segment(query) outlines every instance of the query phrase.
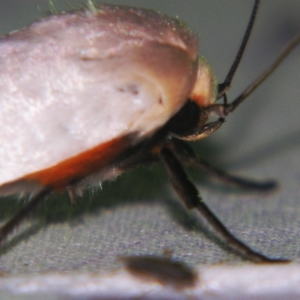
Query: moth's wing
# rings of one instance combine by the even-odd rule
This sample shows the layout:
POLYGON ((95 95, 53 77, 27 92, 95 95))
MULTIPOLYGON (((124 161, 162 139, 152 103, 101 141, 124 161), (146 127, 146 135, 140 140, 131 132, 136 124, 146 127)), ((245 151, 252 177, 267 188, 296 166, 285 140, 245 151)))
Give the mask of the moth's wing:
POLYGON ((193 86, 197 71, 197 59, 192 57, 186 50, 171 43, 148 38, 146 34, 128 32, 129 28, 136 20, 127 20, 122 28, 109 30, 106 19, 90 14, 67 14, 46 19, 0 40, 0 122, 0 194, 8 194, 33 188, 34 184, 56 188, 61 188, 77 179, 98 171, 109 164, 127 148, 150 136, 181 108, 185 102, 193 86), (127 34, 122 33, 126 28, 127 34))

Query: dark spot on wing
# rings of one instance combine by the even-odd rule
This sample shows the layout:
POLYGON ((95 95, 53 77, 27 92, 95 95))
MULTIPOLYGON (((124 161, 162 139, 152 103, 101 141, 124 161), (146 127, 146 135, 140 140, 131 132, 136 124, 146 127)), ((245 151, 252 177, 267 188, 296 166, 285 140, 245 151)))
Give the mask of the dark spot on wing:
POLYGON ((133 95, 138 95, 139 93, 139 87, 135 84, 129 84, 129 85, 118 87, 117 88, 118 91, 122 93, 131 93, 133 95))

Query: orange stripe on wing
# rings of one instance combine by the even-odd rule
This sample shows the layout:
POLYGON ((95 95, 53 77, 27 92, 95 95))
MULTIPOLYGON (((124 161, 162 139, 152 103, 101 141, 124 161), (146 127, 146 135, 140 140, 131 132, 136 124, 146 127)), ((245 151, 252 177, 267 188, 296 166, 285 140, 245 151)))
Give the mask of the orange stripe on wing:
POLYGON ((110 163, 126 149, 130 146, 130 135, 111 140, 101 144, 91 149, 61 162, 51 167, 30 174, 23 177, 22 179, 39 182, 42 185, 51 187, 56 190, 62 189, 73 182, 81 179, 91 174, 99 171, 110 163))

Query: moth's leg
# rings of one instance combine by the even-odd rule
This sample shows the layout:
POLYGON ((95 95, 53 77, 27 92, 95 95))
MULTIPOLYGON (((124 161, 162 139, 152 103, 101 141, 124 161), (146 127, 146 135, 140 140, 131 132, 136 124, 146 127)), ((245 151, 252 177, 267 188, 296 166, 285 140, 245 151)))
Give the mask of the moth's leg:
POLYGON ((230 232, 221 222, 205 204, 201 198, 196 188, 193 183, 189 180, 187 175, 183 169, 180 163, 172 151, 166 148, 163 148, 160 153, 160 158, 164 163, 167 170, 171 182, 175 190, 188 209, 197 209, 200 213, 208 222, 214 229, 221 238, 230 246, 237 251, 250 260, 254 262, 286 262, 283 260, 271 259, 255 251, 250 248, 245 244, 232 235, 230 232))
POLYGON ((41 202, 51 193, 52 189, 48 188, 45 188, 41 190, 41 191, 31 198, 29 202, 15 215, 1 227, 0 228, 0 244, 4 242, 7 238, 9 234, 13 232, 20 223, 34 210, 37 205, 41 202))
POLYGON ((150 153, 149 155, 149 150, 148 148, 146 149, 141 149, 141 151, 138 151, 132 155, 128 157, 126 157, 122 159, 118 162, 116 163, 116 167, 121 170, 122 173, 130 171, 138 167, 139 166, 148 166, 153 164, 159 161, 159 159, 157 155, 150 153))
MULTIPOLYGON (((3 225, 0 229, 0 244, 4 242, 7 238, 9 234, 13 232, 16 228, 36 207, 41 202, 52 192, 52 189, 46 187, 30 199, 30 201, 15 215, 3 225)), ((148 165, 155 162, 159 161, 157 155, 152 155, 145 149, 141 149, 143 150, 134 152, 130 155, 116 163, 116 168, 118 168, 123 172, 129 171, 133 169, 139 165, 148 165)), ((72 204, 75 204, 76 200, 76 196, 75 191, 80 190, 80 180, 75 181, 67 187, 71 200, 72 204), (79 184, 79 186, 76 185, 79 184)))
POLYGON ((226 184, 233 185, 245 189, 256 190, 264 192, 270 191, 274 189, 278 186, 275 180, 260 181, 254 181, 231 175, 211 165, 207 162, 197 157, 195 153, 191 147, 185 143, 175 139, 171 139, 170 146, 176 155, 185 165, 198 168, 211 175, 215 177, 226 184))
POLYGON ((214 132, 219 129, 224 122, 225 121, 224 118, 219 118, 217 121, 211 122, 208 123, 203 126, 198 127, 194 129, 190 132, 185 133, 187 134, 181 135, 173 134, 173 136, 179 139, 187 141, 193 141, 202 139, 207 137, 214 132))

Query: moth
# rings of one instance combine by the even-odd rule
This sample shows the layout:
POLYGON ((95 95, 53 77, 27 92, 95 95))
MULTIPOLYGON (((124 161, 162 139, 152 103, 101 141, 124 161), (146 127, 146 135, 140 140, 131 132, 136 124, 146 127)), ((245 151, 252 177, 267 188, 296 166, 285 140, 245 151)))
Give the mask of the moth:
POLYGON ((229 175, 199 159, 187 142, 206 138, 221 127, 226 117, 235 110, 244 99, 272 73, 277 66, 300 42, 300 35, 295 38, 273 64, 236 99, 229 103, 226 96, 252 30, 259 3, 255 0, 249 23, 235 60, 223 83, 217 84, 209 64, 198 54, 198 39, 188 26, 176 19, 151 10, 113 5, 96 5, 88 0, 86 9, 50 16, 34 23, 27 27, 4 36, 0 40, 0 196, 19 194, 31 194, 31 199, 20 211, 0 228, 0 241, 3 242, 22 220, 47 196, 53 192, 69 191, 72 200, 77 191, 110 180, 138 166, 162 162, 167 170, 172 185, 187 208, 198 210, 224 241, 248 259, 256 262, 265 261, 276 261, 256 252, 230 233, 204 202, 183 167, 192 165, 204 169, 224 181, 241 187, 266 191, 275 187, 275 183, 271 181, 261 183, 249 181, 229 175))

